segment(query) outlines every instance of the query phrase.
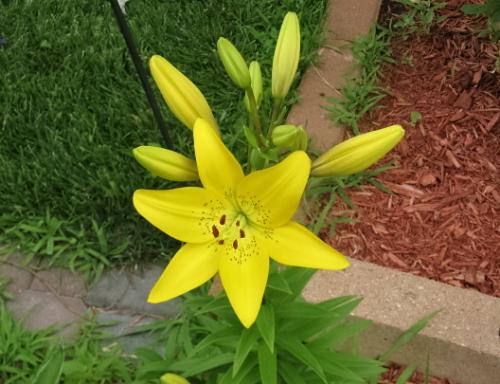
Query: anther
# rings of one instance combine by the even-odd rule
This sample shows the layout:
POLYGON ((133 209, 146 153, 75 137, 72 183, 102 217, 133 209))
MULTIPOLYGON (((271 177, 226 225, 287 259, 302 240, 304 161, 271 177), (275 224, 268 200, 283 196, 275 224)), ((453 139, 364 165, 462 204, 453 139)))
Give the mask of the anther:
POLYGON ((219 245, 223 245, 224 244, 224 240, 219 240, 218 243, 219 245))
POLYGON ((240 238, 245 238, 245 233, 241 228, 240 231, 240 238))
POLYGON ((240 222, 238 219, 236 222, 236 226, 240 226, 240 222))
POLYGON ((213 225, 212 228, 212 232, 214 237, 217 238, 219 235, 219 231, 215 225, 213 225))
POLYGON ((220 224, 223 225, 225 224, 226 219, 226 215, 222 215, 220 219, 220 224))
POLYGON ((236 240, 234 240, 233 244, 233 248, 236 250, 238 247, 238 241, 236 240))

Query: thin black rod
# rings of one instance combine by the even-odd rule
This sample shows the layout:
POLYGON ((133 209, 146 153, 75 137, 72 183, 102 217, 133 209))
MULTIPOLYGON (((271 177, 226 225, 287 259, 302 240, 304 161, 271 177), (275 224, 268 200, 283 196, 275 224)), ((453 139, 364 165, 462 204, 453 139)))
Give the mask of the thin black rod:
POLYGON ((121 32, 124 38, 144 90, 161 134, 165 143, 166 147, 172 149, 173 145, 167 130, 165 123, 163 119, 157 102, 153 92, 149 84, 147 74, 139 55, 137 47, 134 41, 133 36, 118 2, 117 0, 110 0, 113 11, 121 32))

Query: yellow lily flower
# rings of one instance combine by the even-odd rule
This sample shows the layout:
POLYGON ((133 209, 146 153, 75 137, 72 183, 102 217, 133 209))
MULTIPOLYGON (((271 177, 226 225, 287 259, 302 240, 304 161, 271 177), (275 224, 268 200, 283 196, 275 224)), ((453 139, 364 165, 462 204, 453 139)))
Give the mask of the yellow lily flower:
POLYGON ((296 13, 292 12, 288 12, 283 21, 279 34, 273 58, 272 77, 272 96, 278 99, 282 99, 286 96, 295 77, 300 56, 300 27, 298 18, 296 13))
POLYGON ((153 146, 141 146, 133 149, 133 154, 137 162, 154 175, 168 180, 177 181, 193 181, 199 179, 195 161, 177 152, 153 146))
POLYGON ((334 269, 345 269, 349 264, 345 257, 322 241, 303 226, 291 220, 298 206, 309 176, 310 160, 304 151, 295 151, 277 165, 245 175, 241 166, 207 122, 198 119, 193 128, 195 155, 202 187, 190 187, 168 190, 136 190, 133 199, 136 210, 152 224, 169 235, 186 243, 174 256, 150 292, 148 302, 157 303, 172 299, 203 284, 218 272, 229 300, 237 316, 245 327, 250 327, 258 315, 269 272, 269 257, 283 264, 313 268, 334 269))
POLYGON ((359 172, 366 169, 375 163, 388 153, 402 138, 405 132, 403 128, 399 125, 393 125, 388 127, 356 136, 336 145, 316 159, 312 165, 311 176, 345 176, 359 172))
POLYGON ((196 119, 201 118, 207 121, 214 129, 218 131, 218 127, 209 105, 201 92, 194 83, 164 58, 158 55, 153 55, 149 62, 151 73, 164 99, 172 113, 186 126, 192 130, 196 119))
POLYGON ((189 381, 182 377, 178 375, 170 373, 165 373, 167 374, 162 375, 160 379, 160 383, 163 384, 190 384, 189 381))

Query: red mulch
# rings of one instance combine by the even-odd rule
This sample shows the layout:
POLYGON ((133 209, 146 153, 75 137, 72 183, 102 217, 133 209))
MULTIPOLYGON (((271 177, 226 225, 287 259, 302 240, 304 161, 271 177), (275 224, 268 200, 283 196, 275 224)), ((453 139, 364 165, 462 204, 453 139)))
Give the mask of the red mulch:
MULTIPOLYGON (((355 224, 339 224, 336 229, 336 236, 328 241, 342 252, 354 258, 409 272, 456 286, 475 289, 500 298, 500 74, 495 71, 495 61, 499 54, 499 47, 485 38, 479 38, 475 32, 485 22, 481 18, 464 16, 459 10, 458 1, 450 2, 447 8, 440 12, 447 18, 434 27, 429 35, 394 41, 392 45, 393 56, 398 64, 385 66, 380 84, 390 93, 381 103, 384 108, 376 109, 361 125, 361 130, 367 131, 397 123, 402 124, 406 130, 405 138, 385 160, 394 159, 397 167, 382 174, 379 179, 395 193, 388 195, 371 186, 348 192, 359 210, 347 212, 356 220, 355 224), (409 121, 411 111, 419 111, 423 117, 414 128, 409 121)), ((338 216, 339 206, 331 213, 338 216)))
MULTIPOLYGON (((396 364, 392 364, 387 373, 379 380, 378 384, 394 384, 404 370, 404 368, 396 364)), ((420 372, 415 372, 405 384, 417 384, 424 383, 424 374, 420 372)), ((428 377, 428 384, 458 384, 458 383, 449 379, 438 378, 434 377, 428 377)))

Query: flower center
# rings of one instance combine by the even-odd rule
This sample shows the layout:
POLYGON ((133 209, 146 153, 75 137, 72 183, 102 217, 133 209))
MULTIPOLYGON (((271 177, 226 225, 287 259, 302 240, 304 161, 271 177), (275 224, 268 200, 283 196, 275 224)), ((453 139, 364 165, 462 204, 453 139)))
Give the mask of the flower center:
POLYGON ((239 212, 229 217, 225 213, 220 216, 218 222, 212 224, 211 230, 214 238, 219 245, 226 245, 230 244, 234 250, 238 249, 243 239, 247 238, 248 219, 243 213, 239 212))

